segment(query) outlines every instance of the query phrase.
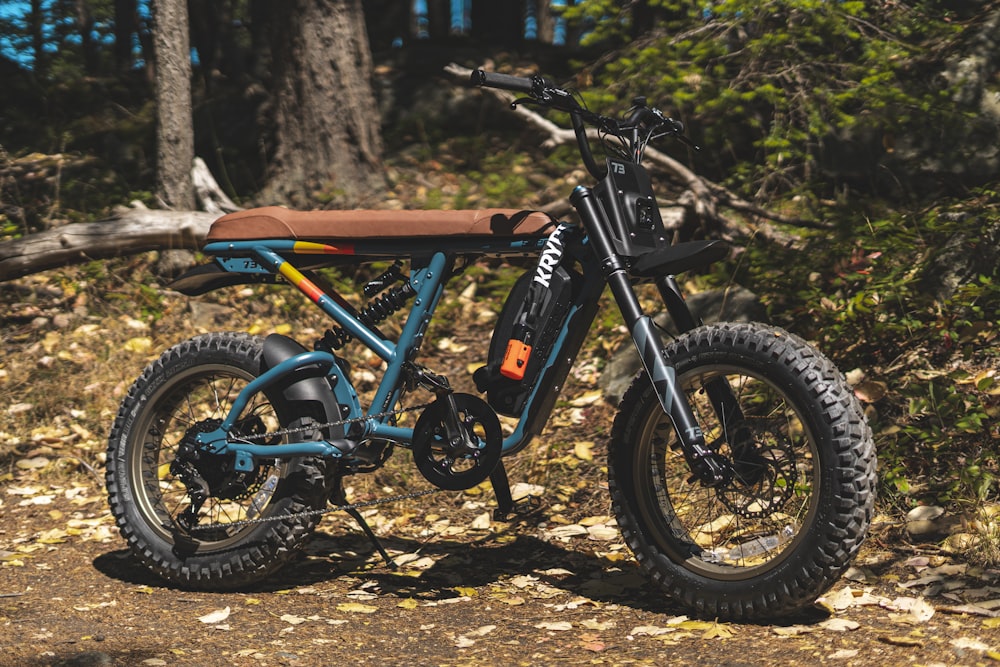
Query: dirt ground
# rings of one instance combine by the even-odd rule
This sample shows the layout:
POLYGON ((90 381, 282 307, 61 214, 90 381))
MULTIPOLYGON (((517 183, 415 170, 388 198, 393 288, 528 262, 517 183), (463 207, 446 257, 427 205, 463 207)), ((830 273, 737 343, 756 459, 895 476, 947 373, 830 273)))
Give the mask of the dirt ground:
MULTIPOLYGON (((610 515, 603 450, 614 410, 599 400, 593 364, 579 363, 544 434, 506 463, 516 492, 530 492, 543 498, 531 512, 510 524, 492 521, 493 494, 486 488, 441 493, 364 510, 366 518, 399 566, 389 568, 349 515, 327 515, 301 558, 256 589, 222 595, 178 590, 151 575, 127 550, 107 509, 102 464, 107 431, 126 387, 157 351, 187 336, 201 315, 184 301, 167 294, 154 304, 163 317, 134 318, 141 297, 130 284, 92 286, 76 292, 40 277, 22 287, 0 291, 6 314, 0 375, 0 667, 66 666, 395 665, 786 665, 791 663, 843 665, 988 665, 1000 660, 1000 572, 960 562, 933 543, 910 544, 893 518, 880 518, 854 567, 816 605, 791 618, 754 624, 694 619, 654 589, 631 558, 610 515)), ((348 499, 356 502, 428 489, 406 452, 398 452, 383 471, 347 480, 348 499)), ((466 382, 474 357, 458 353, 489 338, 481 329, 457 327, 464 338, 436 339, 434 369, 466 382)), ((248 310, 214 306, 227 327, 251 330, 281 322, 280 303, 256 299, 248 310)), ((471 302, 454 319, 480 320, 471 302)), ((601 338, 596 348, 613 349, 617 341, 601 338)))
POLYGON ((679 608, 653 590, 629 556, 610 519, 574 502, 543 504, 517 522, 489 522, 491 495, 447 492, 367 510, 368 519, 400 566, 394 571, 383 562, 351 519, 342 513, 327 515, 302 558, 259 588, 239 593, 215 594, 179 590, 164 584, 136 562, 116 533, 98 478, 83 472, 44 476, 33 470, 0 485, 0 665, 192 665, 432 665, 645 664, 696 665, 835 664, 981 665, 1000 660, 1000 632, 995 610, 1000 608, 1000 573, 956 562, 933 547, 901 546, 891 526, 878 526, 855 567, 814 607, 781 622, 727 624, 687 618, 679 608))

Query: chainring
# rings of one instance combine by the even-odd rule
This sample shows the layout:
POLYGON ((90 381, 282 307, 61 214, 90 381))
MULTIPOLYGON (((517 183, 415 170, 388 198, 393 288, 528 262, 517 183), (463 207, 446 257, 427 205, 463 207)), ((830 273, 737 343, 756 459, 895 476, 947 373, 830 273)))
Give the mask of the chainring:
POLYGON ((493 409, 483 400, 470 394, 452 393, 457 412, 457 421, 461 432, 460 442, 450 443, 447 437, 447 421, 451 409, 449 400, 442 398, 429 405, 419 418, 414 429, 412 452, 416 466, 426 479, 439 488, 446 490, 463 490, 471 488, 487 480, 502 456, 502 433, 498 417, 493 409))

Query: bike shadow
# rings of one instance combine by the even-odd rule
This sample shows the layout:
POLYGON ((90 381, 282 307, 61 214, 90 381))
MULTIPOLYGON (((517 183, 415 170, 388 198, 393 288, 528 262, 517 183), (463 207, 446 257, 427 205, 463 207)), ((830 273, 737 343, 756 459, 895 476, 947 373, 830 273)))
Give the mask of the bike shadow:
MULTIPOLYGON (((232 591, 238 593, 266 593, 305 588, 344 579, 352 591, 362 591, 380 598, 414 599, 419 604, 440 603, 470 595, 488 595, 498 603, 520 604, 519 598, 570 608, 612 605, 670 616, 681 616, 689 612, 662 593, 632 559, 613 560, 579 545, 547 541, 531 535, 490 534, 471 541, 438 537, 426 541, 402 537, 380 537, 381 544, 402 561, 401 553, 424 560, 418 569, 412 561, 394 570, 381 557, 364 534, 332 534, 321 531, 314 534, 300 557, 261 583, 232 591)), ((175 590, 182 589, 155 576, 125 549, 100 555, 94 561, 95 568, 107 576, 125 583, 175 590)), ((819 623, 830 614, 815 606, 783 619, 771 619, 762 623, 773 626, 819 623)))

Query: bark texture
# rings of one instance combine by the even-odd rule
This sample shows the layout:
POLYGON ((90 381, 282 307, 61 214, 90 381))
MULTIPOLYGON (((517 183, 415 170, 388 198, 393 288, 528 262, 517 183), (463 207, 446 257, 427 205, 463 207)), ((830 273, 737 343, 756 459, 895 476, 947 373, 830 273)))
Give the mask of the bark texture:
POLYGON ((373 68, 360 0, 294 0, 274 6, 271 36, 274 81, 275 147, 269 182, 261 196, 262 203, 287 203, 298 206, 314 203, 317 194, 330 195, 346 204, 357 204, 384 185, 381 175, 382 146, 379 115, 372 88, 373 68))
POLYGON ((154 24, 154 46, 156 70, 155 83, 157 106, 157 190, 166 205, 172 208, 189 210, 195 208, 195 197, 190 174, 194 157, 194 140, 191 93, 191 65, 187 5, 185 0, 153 0, 154 24))

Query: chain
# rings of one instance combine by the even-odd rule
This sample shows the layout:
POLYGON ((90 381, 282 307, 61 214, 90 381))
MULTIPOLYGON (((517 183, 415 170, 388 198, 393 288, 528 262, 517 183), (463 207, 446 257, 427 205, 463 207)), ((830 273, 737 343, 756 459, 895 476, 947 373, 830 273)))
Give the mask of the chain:
POLYGON ((280 437, 358 423, 364 423, 370 420, 375 420, 387 417, 394 417, 409 412, 426 409, 431 403, 422 404, 367 416, 348 419, 339 421, 308 425, 259 434, 240 436, 234 439, 243 442, 250 442, 259 441, 275 437, 280 437))
POLYGON ((222 524, 209 524, 190 527, 189 532, 199 532, 217 529, 237 529, 249 526, 278 521, 293 520, 308 518, 315 516, 320 516, 339 511, 351 511, 373 506, 417 498, 437 493, 443 489, 434 488, 385 498, 366 501, 345 505, 336 505, 325 508, 277 516, 243 520, 222 524))
MULTIPOLYGON (((417 498, 435 493, 441 490, 437 488, 385 498, 345 505, 337 505, 325 508, 277 516, 242 520, 223 524, 217 523, 189 527, 189 532, 199 532, 217 529, 236 529, 254 525, 278 521, 303 519, 339 511, 350 511, 372 506, 417 498)), ((358 423, 363 423, 369 420, 396 416, 409 412, 426 409, 432 404, 426 403, 368 416, 286 429, 266 433, 243 436, 234 439, 241 441, 256 441, 358 423)))

